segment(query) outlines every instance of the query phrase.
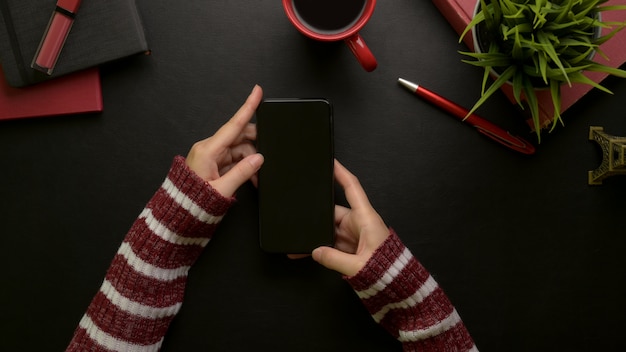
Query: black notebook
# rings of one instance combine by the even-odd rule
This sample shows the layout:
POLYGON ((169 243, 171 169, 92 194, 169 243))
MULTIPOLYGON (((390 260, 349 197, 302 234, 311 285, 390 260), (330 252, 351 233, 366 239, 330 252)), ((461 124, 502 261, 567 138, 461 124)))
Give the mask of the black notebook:
POLYGON ((52 74, 48 75, 31 68, 31 63, 56 5, 56 0, 0 0, 0 61, 7 83, 14 87, 22 87, 139 53, 148 53, 149 50, 140 17, 134 0, 105 0, 83 1, 77 13, 72 27, 52 74))

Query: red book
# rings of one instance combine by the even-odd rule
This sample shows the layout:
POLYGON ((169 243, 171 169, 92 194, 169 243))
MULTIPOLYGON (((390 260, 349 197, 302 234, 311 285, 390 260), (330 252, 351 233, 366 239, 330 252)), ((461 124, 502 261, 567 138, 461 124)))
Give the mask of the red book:
MULTIPOLYGON (((478 0, 431 0, 455 30, 460 35, 472 18, 478 0)), ((608 61, 600 55, 594 55, 594 61, 612 67, 617 68, 626 62, 626 29, 619 32, 612 38, 600 47, 609 59, 608 61)), ((565 84, 561 88, 561 114, 569 108, 578 100, 592 89, 592 86, 583 84, 572 84, 571 88, 565 84)), ((537 90, 541 119, 540 124, 543 128, 551 125, 554 109, 551 96, 549 90, 537 90)), ((626 11, 620 10, 618 11, 606 11, 602 13, 602 20, 621 22, 626 21, 626 11)), ((585 72, 586 76, 596 82, 602 82, 609 74, 594 72, 585 72)), ((516 105, 511 86, 506 84, 501 88, 511 102, 516 105)), ((464 42, 470 50, 474 50, 471 32, 464 37, 464 42)), ((602 6, 611 5, 626 5, 626 0, 609 0, 602 6)), ((533 120, 529 118, 527 122, 534 131, 533 120)), ((609 33, 610 29, 603 29, 602 35, 609 33)))
POLYGON ((8 85, 0 68, 0 120, 5 120, 31 117, 65 115, 79 113, 100 112, 103 108, 99 69, 93 68, 68 75, 35 85, 23 88, 14 88, 8 85))

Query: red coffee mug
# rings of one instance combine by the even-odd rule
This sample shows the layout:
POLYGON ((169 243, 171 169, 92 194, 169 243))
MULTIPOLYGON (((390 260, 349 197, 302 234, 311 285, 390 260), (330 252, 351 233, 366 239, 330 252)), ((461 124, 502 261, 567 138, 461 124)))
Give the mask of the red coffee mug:
MULTIPOLYGON (((369 72, 373 71, 377 66, 377 62, 374 56, 360 35, 359 32, 367 23, 372 15, 376 4, 376 0, 364 0, 362 10, 352 18, 350 18, 344 23, 340 23, 337 30, 329 30, 312 23, 315 21, 327 21, 330 17, 329 12, 334 11, 333 6, 330 1, 326 1, 327 5, 324 7, 324 1, 310 1, 306 4, 309 8, 316 6, 320 8, 306 9, 309 13, 303 11, 304 7, 297 9, 299 0, 282 0, 283 6, 288 17, 292 24, 304 35, 315 40, 326 42, 344 40, 350 49, 364 69, 369 72)), ((331 0, 335 4, 341 4, 343 0, 331 0)), ((307 1, 300 0, 301 4, 307 1)), ((339 19, 340 22, 346 19, 339 19)))

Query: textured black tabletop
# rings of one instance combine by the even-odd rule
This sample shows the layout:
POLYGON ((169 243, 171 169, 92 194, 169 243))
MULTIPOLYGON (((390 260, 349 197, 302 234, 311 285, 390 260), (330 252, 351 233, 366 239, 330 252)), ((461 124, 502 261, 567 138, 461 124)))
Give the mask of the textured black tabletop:
MULTIPOLYGON (((59 351, 65 347, 129 227, 165 176, 174 155, 186 154, 192 143, 211 134, 235 112, 256 82, 264 88, 266 97, 325 97, 334 103, 336 157, 359 177, 375 208, 440 283, 456 307, 481 351, 624 350, 626 298, 626 176, 609 177, 601 186, 588 186, 586 173, 600 165, 600 146, 588 140, 589 126, 603 126, 607 133, 626 136, 626 81, 610 78, 604 83, 615 95, 592 91, 564 115, 565 126, 545 135, 534 156, 526 156, 502 147, 400 87, 396 82, 399 77, 414 81, 469 108, 480 95, 481 71, 461 62, 459 38, 430 1, 406 0, 380 1, 370 22, 361 33, 380 63, 376 71, 366 74, 343 43, 317 43, 299 34, 287 20, 280 1, 188 1, 137 0, 153 55, 135 57, 102 67, 103 113, 0 122, 0 262, 4 271, 0 296, 2 330, 1 351, 59 351)), ((249 183, 238 192, 238 201, 191 272, 184 305, 165 339, 163 351, 392 351, 401 348, 370 317, 342 277, 307 259, 296 262, 263 253, 258 247, 256 190, 249 183)), ((535 142, 519 111, 498 93, 478 111, 483 117, 535 142)))

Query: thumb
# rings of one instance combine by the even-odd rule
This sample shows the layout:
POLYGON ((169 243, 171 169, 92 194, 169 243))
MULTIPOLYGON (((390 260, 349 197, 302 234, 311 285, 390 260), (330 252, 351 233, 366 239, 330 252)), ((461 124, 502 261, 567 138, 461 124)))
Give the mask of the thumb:
POLYGON ((355 256, 330 247, 318 247, 311 253, 314 260, 329 269, 334 270, 344 275, 351 276, 356 275, 359 271, 355 256))
POLYGON ((219 192, 219 193, 226 197, 232 196, 239 187, 253 176, 260 168, 264 161, 263 155, 256 153, 257 154, 250 155, 240 161, 227 172, 219 178, 209 183, 219 192))

